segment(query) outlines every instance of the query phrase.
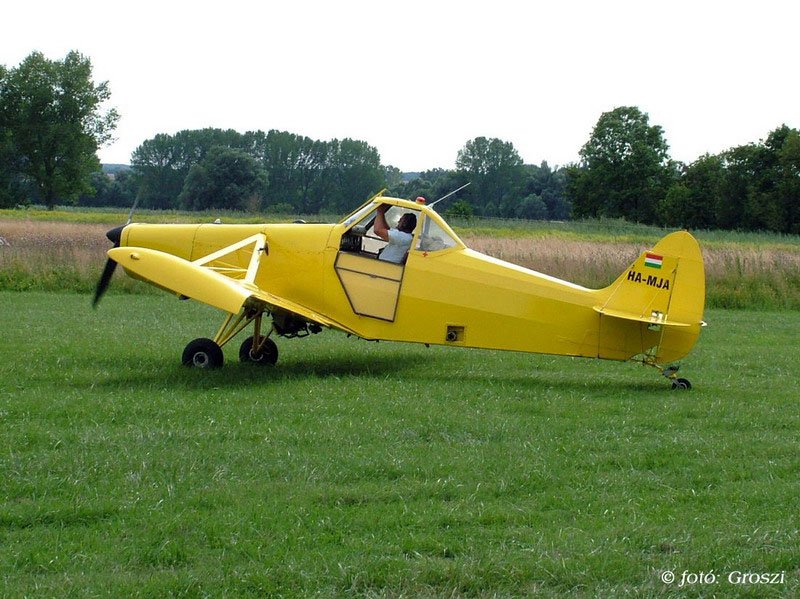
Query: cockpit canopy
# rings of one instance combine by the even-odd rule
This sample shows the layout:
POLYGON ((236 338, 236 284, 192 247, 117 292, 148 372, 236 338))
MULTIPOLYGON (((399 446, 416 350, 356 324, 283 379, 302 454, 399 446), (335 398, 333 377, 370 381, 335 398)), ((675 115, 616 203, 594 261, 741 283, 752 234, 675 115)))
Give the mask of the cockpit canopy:
POLYGON ((404 214, 411 213, 416 216, 417 222, 413 235, 412 249, 430 253, 458 247, 465 247, 463 243, 446 223, 441 216, 429 207, 406 200, 378 196, 368 201, 339 222, 346 227, 341 239, 340 249, 344 251, 357 252, 363 255, 370 255, 377 258, 387 243, 375 234, 374 228, 378 207, 383 204, 391 205, 385 215, 388 225, 392 228, 396 228, 400 219, 404 214))

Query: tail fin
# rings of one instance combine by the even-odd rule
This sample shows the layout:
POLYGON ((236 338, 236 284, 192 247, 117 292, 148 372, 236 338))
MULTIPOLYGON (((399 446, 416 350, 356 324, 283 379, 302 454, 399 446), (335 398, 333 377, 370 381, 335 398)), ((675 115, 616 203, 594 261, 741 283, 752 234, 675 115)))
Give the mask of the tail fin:
MULTIPOLYGON (((602 315, 616 322, 601 328, 601 346, 612 347, 617 345, 612 337, 627 328, 619 320, 638 323, 643 344, 654 343, 656 357, 661 361, 670 361, 683 356, 690 350, 697 338, 702 321, 705 301, 705 279, 702 255, 697 241, 687 232, 682 231, 667 235, 650 250, 645 252, 611 285, 598 293, 600 301, 594 309, 602 315), (659 333, 646 336, 653 339, 644 340, 644 328, 649 333, 659 333)), ((644 347, 633 353, 644 353, 653 348, 644 347)), ((629 343, 625 343, 626 351, 630 351, 629 343)))

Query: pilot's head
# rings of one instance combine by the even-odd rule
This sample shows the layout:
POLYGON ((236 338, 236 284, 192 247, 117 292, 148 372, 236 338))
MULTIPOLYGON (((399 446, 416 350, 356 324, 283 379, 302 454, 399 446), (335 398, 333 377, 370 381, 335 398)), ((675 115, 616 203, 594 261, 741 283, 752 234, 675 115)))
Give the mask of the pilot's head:
POLYGON ((413 233, 417 223, 417 219, 415 214, 409 213, 405 213, 400 219, 398 223, 398 230, 408 233, 413 233))

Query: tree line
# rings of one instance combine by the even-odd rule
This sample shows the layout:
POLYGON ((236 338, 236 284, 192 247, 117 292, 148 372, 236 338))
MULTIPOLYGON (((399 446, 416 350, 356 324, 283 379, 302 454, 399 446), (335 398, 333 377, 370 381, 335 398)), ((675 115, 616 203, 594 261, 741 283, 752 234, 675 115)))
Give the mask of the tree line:
POLYGON ((549 220, 596 217, 617 218, 662 226, 704 229, 764 230, 800 234, 800 131, 783 125, 770 132, 765 140, 737 147, 715 155, 706 154, 688 165, 672 160, 661 127, 650 124, 648 115, 635 107, 620 107, 603 114, 580 152, 580 163, 553 168, 546 163, 526 165, 512 144, 499 139, 480 137, 468 141, 456 156, 456 169, 432 169, 409 177, 392 166, 382 166, 378 151, 367 143, 350 139, 320 141, 281 131, 239 133, 214 129, 184 131, 147 140, 132 155, 132 173, 101 189, 93 202, 128 206, 138 194, 142 206, 156 208, 256 210, 304 214, 345 212, 382 187, 398 197, 435 199, 467 183, 472 183, 447 204, 449 214, 549 220))
POLYGON ((636 107, 619 107, 602 115, 580 153, 581 161, 567 169, 567 195, 571 199, 574 217, 612 217, 659 225, 697 229, 766 230, 800 235, 800 132, 784 124, 769 133, 765 140, 736 147, 716 155, 706 154, 687 165, 671 159, 661 126, 649 124, 649 116, 636 107))
POLYGON ((321 141, 277 130, 239 133, 234 130, 209 129, 187 130, 171 135, 161 134, 142 143, 133 153, 131 163, 138 186, 140 205, 151 208, 259 210, 291 212, 310 214, 322 211, 341 212, 347 210, 385 185, 385 173, 377 150, 365 142, 352 139, 321 141))
POLYGON ((137 197, 140 206, 157 209, 223 209, 304 214, 346 212, 384 187, 394 196, 435 199, 467 183, 472 183, 451 206, 450 211, 465 215, 510 216, 520 218, 569 218, 569 208, 564 197, 564 170, 553 170, 545 162, 540 166, 524 165, 512 144, 495 139, 477 138, 468 142, 458 155, 458 168, 454 170, 434 169, 409 176, 395 167, 382 165, 378 151, 365 142, 351 139, 324 141, 276 130, 239 133, 232 130, 205 129, 181 131, 173 135, 160 134, 144 142, 133 153, 130 173, 116 173, 113 183, 98 176, 95 182, 102 186, 94 198, 84 197, 79 201, 88 205, 128 205, 137 197), (523 194, 522 201, 517 201, 516 194, 523 194))
POLYGON ((115 109, 101 110, 110 95, 107 82, 93 83, 90 59, 71 51, 63 61, 51 61, 35 51, 16 68, 0 67, 0 207, 39 201, 51 208, 55 203, 76 202, 82 205, 140 206, 156 209, 223 209, 304 214, 345 212, 382 188, 399 197, 435 199, 467 183, 471 184, 447 204, 449 214, 560 220, 572 218, 607 217, 673 227, 760 230, 800 233, 800 132, 783 124, 762 140, 683 164, 671 158, 662 127, 649 123, 649 116, 637 107, 618 107, 601 115, 579 155, 579 162, 561 167, 525 164, 512 143, 495 138, 478 137, 466 142, 456 156, 455 169, 433 169, 412 175, 382 164, 378 150, 363 141, 351 139, 321 141, 279 130, 244 132, 211 128, 158 135, 143 142, 132 154, 130 170, 119 170, 110 178, 100 171, 96 150, 110 140, 119 117, 115 109))

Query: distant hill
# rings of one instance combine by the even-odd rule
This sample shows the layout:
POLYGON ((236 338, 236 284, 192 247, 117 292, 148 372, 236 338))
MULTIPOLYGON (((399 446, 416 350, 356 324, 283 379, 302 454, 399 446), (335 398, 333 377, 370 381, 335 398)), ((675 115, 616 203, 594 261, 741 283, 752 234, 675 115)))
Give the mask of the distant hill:
POLYGON ((101 167, 104 174, 114 175, 120 172, 123 172, 131 170, 131 166, 127 164, 102 164, 101 167))

